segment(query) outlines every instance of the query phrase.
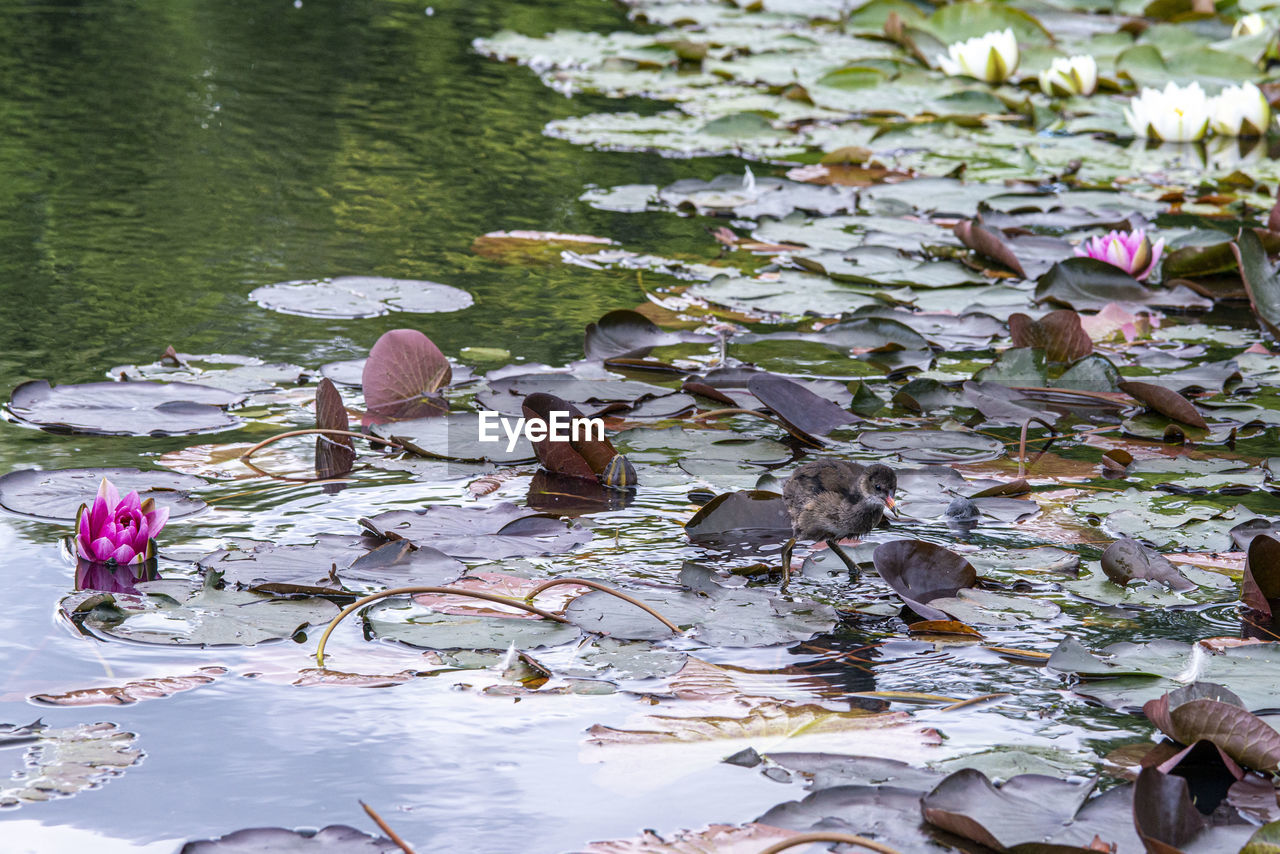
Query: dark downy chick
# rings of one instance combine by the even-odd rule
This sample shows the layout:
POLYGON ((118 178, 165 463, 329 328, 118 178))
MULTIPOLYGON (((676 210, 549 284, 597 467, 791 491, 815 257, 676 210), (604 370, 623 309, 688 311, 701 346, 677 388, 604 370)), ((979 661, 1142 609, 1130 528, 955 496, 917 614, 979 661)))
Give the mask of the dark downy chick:
POLYGON ((791 475, 784 487, 783 496, 792 523, 794 536, 783 548, 783 590, 789 582, 791 553, 797 540, 823 540, 851 571, 857 574, 858 566, 838 545, 840 538, 861 536, 879 524, 885 510, 895 507, 896 475, 891 468, 878 464, 867 466, 837 459, 820 459, 804 464, 791 475))

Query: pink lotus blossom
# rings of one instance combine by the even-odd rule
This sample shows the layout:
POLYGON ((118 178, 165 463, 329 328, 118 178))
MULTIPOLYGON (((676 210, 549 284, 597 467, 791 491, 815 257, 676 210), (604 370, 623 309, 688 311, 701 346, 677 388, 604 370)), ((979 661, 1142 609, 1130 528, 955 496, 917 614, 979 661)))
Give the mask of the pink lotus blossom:
POLYGON ((1104 236, 1096 236, 1088 239, 1075 248, 1075 255, 1103 261, 1119 268, 1139 280, 1146 278, 1151 272, 1161 256, 1165 241, 1159 238, 1153 247, 1144 230, 1139 228, 1127 233, 1113 230, 1104 236))
POLYGON ((141 501, 137 491, 132 491, 121 499, 115 486, 104 478, 101 483, 93 505, 81 505, 77 516, 75 541, 78 556, 84 560, 122 565, 145 562, 155 556, 154 536, 166 525, 169 514, 168 507, 157 507, 153 499, 141 501))

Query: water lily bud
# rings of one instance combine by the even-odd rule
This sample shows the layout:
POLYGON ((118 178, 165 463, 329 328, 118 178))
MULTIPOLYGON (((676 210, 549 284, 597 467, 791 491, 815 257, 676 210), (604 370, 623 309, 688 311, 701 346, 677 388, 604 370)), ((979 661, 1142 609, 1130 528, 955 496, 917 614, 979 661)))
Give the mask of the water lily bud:
POLYGON ((84 560, 122 565, 141 563, 154 557, 155 551, 154 537, 166 524, 169 514, 168 507, 157 507, 153 499, 142 501, 135 490, 121 499, 115 486, 103 478, 92 506, 81 505, 77 515, 75 540, 77 555, 84 560))
POLYGON ((1143 229, 1139 228, 1127 233, 1113 230, 1104 236, 1094 236, 1075 248, 1075 254, 1080 257, 1088 257, 1111 264, 1139 280, 1146 278, 1151 272, 1161 256, 1165 242, 1161 238, 1153 245, 1143 229))
POLYGON ((937 54, 936 63, 949 76, 967 76, 990 83, 999 83, 1008 80, 1016 69, 1020 59, 1017 41, 1011 28, 1000 31, 992 31, 983 35, 949 45, 947 55, 937 54))
POLYGON ((1097 85, 1097 64, 1093 57, 1088 55, 1080 55, 1067 58, 1055 58, 1050 68, 1040 72, 1039 81, 1042 92, 1052 97, 1065 97, 1073 95, 1090 95, 1095 92, 1097 85))
POLYGON ((1251 13, 1237 20, 1232 30, 1232 37, 1236 38, 1250 36, 1270 32, 1271 28, 1263 16, 1257 13, 1251 13))
POLYGON ((1225 136, 1252 137, 1264 135, 1271 118, 1270 104, 1259 88, 1250 81, 1241 85, 1224 88, 1219 95, 1209 99, 1208 103, 1211 124, 1215 132, 1225 136))
POLYGON ((1171 82, 1163 90, 1143 88, 1140 94, 1130 99, 1130 105, 1124 109, 1124 115, 1128 123, 1137 135, 1161 141, 1180 142, 1197 141, 1203 138, 1209 127, 1209 106, 1208 99, 1198 83, 1194 82, 1183 88, 1171 82))

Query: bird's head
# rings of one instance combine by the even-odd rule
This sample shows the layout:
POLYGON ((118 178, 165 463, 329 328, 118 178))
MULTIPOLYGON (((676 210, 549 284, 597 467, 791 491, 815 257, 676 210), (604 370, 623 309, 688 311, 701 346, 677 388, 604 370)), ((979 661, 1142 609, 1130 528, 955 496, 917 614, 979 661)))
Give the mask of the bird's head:
POLYGON ((881 464, 873 464, 864 469, 859 482, 860 491, 866 496, 881 501, 888 510, 896 512, 896 502, 894 496, 897 485, 896 475, 893 469, 881 464))

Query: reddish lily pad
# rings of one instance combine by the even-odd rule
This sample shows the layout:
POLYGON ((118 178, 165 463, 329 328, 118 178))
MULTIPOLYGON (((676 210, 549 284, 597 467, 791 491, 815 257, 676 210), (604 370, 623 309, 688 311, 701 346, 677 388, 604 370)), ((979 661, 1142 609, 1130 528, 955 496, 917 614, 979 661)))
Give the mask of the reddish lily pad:
POLYGON ((960 589, 973 588, 977 583, 977 573, 971 564, 955 553, 943 547, 920 540, 896 540, 878 545, 873 554, 873 561, 878 573, 902 598, 910 608, 926 620, 947 620, 950 615, 926 604, 933 599, 954 597, 960 589))
MULTIPOLYGON (((315 460, 316 476, 322 479, 339 478, 351 472, 356 457, 352 437, 320 435, 316 438, 315 460)), ((323 378, 317 386, 316 399, 316 423, 318 428, 331 430, 350 431, 350 422, 340 393, 331 379, 323 378)))
POLYGON ((1241 586, 1241 599, 1248 607, 1265 615, 1269 618, 1276 612, 1275 602, 1280 599, 1280 541, 1269 534, 1257 534, 1249 541, 1244 574, 1241 586))
POLYGON ((374 424, 441 415, 448 413, 448 404, 436 393, 451 382, 452 371, 450 364, 435 344, 420 331, 409 329, 396 329, 383 334, 374 345, 363 368, 362 383, 367 411, 366 424, 374 424))
POLYGON ((1014 346, 1042 349, 1049 362, 1073 362, 1093 352, 1092 340, 1082 327, 1079 314, 1072 310, 1064 309, 1051 312, 1036 321, 1027 315, 1019 313, 1012 314, 1009 318, 1009 326, 1014 346))

